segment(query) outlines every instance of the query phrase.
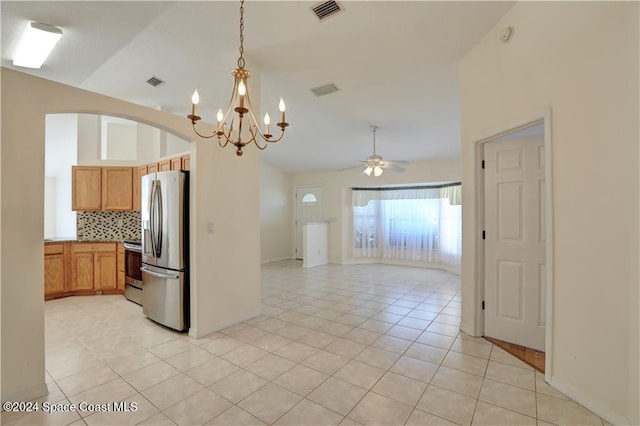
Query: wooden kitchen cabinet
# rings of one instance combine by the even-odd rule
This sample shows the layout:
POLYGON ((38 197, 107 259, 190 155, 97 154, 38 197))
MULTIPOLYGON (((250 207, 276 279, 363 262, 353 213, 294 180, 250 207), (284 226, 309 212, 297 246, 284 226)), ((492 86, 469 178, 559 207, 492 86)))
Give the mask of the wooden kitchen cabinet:
POLYGON ((115 290, 117 287, 117 252, 108 252, 110 253, 100 252, 94 254, 94 290, 115 290))
POLYGON ((98 210, 102 210, 102 172, 101 167, 85 166, 72 166, 72 210, 77 211, 98 210))
POLYGON ((68 250, 65 250, 65 243, 57 243, 55 244, 45 244, 44 249, 44 287, 45 299, 51 299, 59 296, 70 290, 70 284, 68 275, 67 258, 68 250))
POLYGON ((97 210, 118 211, 128 211, 133 210, 133 169, 128 167, 72 166, 72 211, 93 211, 97 210))
POLYGON ((125 263, 124 248, 122 243, 117 244, 117 289, 124 291, 125 283, 125 263))
POLYGON ((102 210, 121 211, 133 210, 133 169, 129 167, 102 167, 102 210))
POLYGON ((133 196, 133 211, 140 211, 141 207, 141 177, 147 174, 147 166, 136 167, 138 168, 133 168, 133 186, 132 190, 133 196))
POLYGON ((185 170, 190 170, 190 155, 188 154, 181 157, 182 168, 180 169, 185 170))
POLYGON ((171 167, 171 159, 167 159, 160 161, 158 164, 158 171, 167 171, 172 170, 171 167))
POLYGON ((159 167, 158 163, 147 164, 147 174, 159 172, 159 167))
POLYGON ((84 252, 82 253, 74 253, 72 256, 72 288, 74 291, 81 290, 94 290, 94 255, 90 252, 84 252))
POLYGON ((182 158, 180 157, 170 158, 170 169, 173 170, 182 170, 182 158))
POLYGON ((116 243, 74 243, 72 246, 72 289, 77 292, 88 291, 93 292, 103 290, 113 290, 117 289, 117 280, 116 276, 117 270, 116 243))

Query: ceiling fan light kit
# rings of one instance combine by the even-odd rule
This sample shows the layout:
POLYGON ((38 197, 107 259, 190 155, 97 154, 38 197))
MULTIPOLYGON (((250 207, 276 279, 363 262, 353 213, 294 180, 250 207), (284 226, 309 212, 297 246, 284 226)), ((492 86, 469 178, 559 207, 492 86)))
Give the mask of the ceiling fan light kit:
POLYGON ((403 160, 383 160, 382 156, 376 155, 376 133, 378 126, 371 126, 373 137, 373 154, 363 161, 365 164, 364 174, 368 176, 379 177, 384 173, 384 169, 388 168, 397 172, 403 172, 406 170, 400 165, 408 165, 410 162, 403 160))
POLYGON ((206 135, 199 132, 196 125, 201 118, 197 113, 197 107, 199 103, 199 95, 196 89, 192 96, 192 111, 187 117, 191 120, 194 131, 199 137, 210 138, 217 136, 218 142, 221 147, 225 147, 229 144, 235 145, 237 156, 243 156, 243 146, 253 143, 261 150, 265 150, 269 143, 274 143, 280 141, 284 135, 285 129, 290 124, 285 121, 285 113, 286 107, 282 97, 279 103, 280 121, 275 124, 281 131, 279 136, 275 140, 270 132, 270 117, 267 112, 264 117, 264 132, 260 132, 259 125, 255 116, 249 95, 247 80, 251 75, 250 71, 245 69, 245 61, 243 56, 244 6, 244 0, 240 0, 240 44, 239 51, 240 55, 237 62, 237 67, 231 73, 234 78, 234 84, 231 97, 226 112, 219 108, 217 115, 217 128, 211 135, 206 135), (246 122, 248 129, 243 127, 246 122), (247 117, 247 122, 243 121, 247 117))

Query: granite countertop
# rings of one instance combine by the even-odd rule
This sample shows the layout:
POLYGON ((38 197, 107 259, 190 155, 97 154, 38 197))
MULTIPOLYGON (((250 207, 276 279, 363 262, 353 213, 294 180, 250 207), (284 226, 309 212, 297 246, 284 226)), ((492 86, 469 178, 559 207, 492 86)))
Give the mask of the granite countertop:
POLYGON ((75 237, 52 237, 44 239, 44 244, 57 243, 71 242, 82 243, 122 243, 124 240, 103 240, 87 239, 83 239, 75 237))

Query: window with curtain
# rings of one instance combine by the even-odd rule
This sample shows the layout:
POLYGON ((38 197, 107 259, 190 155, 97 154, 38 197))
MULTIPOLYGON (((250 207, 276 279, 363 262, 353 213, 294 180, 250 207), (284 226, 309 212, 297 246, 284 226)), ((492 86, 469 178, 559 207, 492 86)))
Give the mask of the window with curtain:
POLYGON ((354 258, 382 258, 444 264, 456 269, 460 269, 462 241, 461 235, 461 184, 442 185, 406 188, 353 188, 353 198, 354 258))

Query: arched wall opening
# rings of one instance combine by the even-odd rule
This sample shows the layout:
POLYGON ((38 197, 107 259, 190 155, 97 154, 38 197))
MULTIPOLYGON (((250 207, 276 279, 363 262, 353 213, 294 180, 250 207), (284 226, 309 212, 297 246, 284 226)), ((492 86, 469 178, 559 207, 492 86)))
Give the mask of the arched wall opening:
POLYGON ((45 124, 47 114, 66 113, 104 114, 130 119, 162 129, 191 142, 190 217, 191 226, 190 259, 192 291, 190 336, 197 338, 260 313, 260 280, 259 155, 249 150, 238 162, 233 151, 214 148, 210 141, 192 138, 191 122, 185 118, 2 68, 1 73, 2 103, 2 137, 0 179, 0 274, 3 288, 0 294, 2 335, 0 360, 2 376, 1 401, 32 400, 46 394, 44 355, 43 223, 44 196, 45 124), (215 223, 215 234, 207 233, 209 223, 215 223))

